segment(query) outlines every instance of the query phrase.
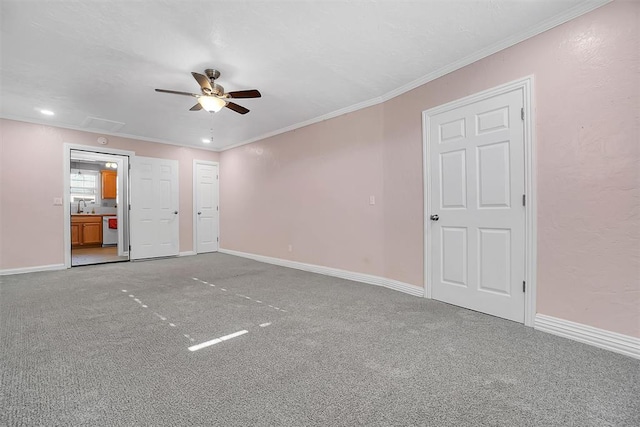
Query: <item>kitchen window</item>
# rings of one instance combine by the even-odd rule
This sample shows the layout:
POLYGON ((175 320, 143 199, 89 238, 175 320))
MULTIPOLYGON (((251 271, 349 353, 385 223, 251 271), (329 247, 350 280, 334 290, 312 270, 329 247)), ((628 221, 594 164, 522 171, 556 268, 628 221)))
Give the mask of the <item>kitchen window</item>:
POLYGON ((99 203, 99 174, 97 171, 81 170, 73 170, 71 174, 70 183, 70 194, 72 202, 80 202, 82 201, 95 204, 99 203))

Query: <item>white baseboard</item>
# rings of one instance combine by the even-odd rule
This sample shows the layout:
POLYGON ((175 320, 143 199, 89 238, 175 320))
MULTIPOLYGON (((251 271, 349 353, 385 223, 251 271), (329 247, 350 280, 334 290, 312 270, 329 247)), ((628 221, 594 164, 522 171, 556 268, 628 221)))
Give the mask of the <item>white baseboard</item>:
POLYGON ((424 288, 387 278, 333 268, 327 267, 270 257, 254 254, 220 248, 218 252, 227 254, 251 259, 262 262, 281 266, 345 279, 385 287, 415 296, 424 297, 424 288))
POLYGON ((604 330, 586 325, 565 320, 541 314, 537 314, 535 318, 534 328, 538 330, 574 340, 635 358, 640 360, 640 338, 633 337, 604 330))
POLYGON ((196 255, 196 252, 194 251, 185 251, 183 252, 179 252, 178 256, 180 257, 187 256, 191 256, 196 255))
POLYGON ((66 269, 65 264, 54 264, 50 265, 46 265, 29 267, 22 268, 8 269, 0 270, 0 276, 7 275, 22 274, 27 273, 49 271, 62 270, 66 269))

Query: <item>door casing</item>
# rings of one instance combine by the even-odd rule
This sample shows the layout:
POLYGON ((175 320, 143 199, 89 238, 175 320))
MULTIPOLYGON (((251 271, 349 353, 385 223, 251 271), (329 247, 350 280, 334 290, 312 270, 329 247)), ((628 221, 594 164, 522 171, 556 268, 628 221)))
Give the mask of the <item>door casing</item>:
POLYGON ((536 311, 536 255, 537 251, 536 216, 536 187, 534 137, 534 107, 532 95, 534 81, 533 76, 528 76, 427 110, 423 111, 423 175, 424 215, 423 219, 424 233, 424 273, 425 297, 431 299, 432 295, 431 264, 431 222, 429 218, 432 211, 429 191, 431 187, 430 148, 430 117, 448 111, 489 98, 516 90, 522 90, 524 107, 524 122, 525 192, 526 196, 525 213, 525 280, 526 284, 525 299, 525 311, 524 324, 533 328, 536 311))
MULTIPOLYGON (((71 229, 70 224, 71 216, 69 187, 70 189, 70 173, 71 151, 81 151, 94 154, 100 154, 117 155, 129 157, 129 161, 135 156, 135 152, 126 150, 113 149, 105 147, 99 147, 68 143, 63 143, 63 199, 64 225, 63 229, 64 239, 64 262, 65 268, 71 268, 71 229)), ((118 215, 128 215, 128 209, 124 209, 122 202, 119 206, 118 215)), ((124 203, 127 207, 130 201, 126 200, 124 203)), ((129 195, 128 188, 127 195, 129 195)), ((128 242, 128 235, 126 239, 128 242)))

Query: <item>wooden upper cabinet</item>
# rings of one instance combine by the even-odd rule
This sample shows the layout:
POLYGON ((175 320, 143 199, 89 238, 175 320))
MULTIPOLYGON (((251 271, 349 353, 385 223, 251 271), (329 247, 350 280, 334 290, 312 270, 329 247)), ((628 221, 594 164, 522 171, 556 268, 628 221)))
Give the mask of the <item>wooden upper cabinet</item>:
POLYGON ((117 194, 117 188, 116 184, 117 180, 117 171, 113 170, 101 170, 102 195, 102 199, 115 199, 117 194))

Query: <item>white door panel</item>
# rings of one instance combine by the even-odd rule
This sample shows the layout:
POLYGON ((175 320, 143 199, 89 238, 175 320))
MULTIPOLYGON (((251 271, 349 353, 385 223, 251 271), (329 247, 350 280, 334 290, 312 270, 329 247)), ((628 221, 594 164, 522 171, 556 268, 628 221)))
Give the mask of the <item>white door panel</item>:
POLYGON ((440 177, 441 185, 448 191, 439 191, 442 197, 440 201, 441 207, 446 208, 466 208, 467 194, 466 171, 466 154, 465 150, 456 150, 441 154, 440 161, 440 177))
POLYGON ((219 214, 218 201, 219 197, 218 192, 218 165, 203 162, 199 164, 196 160, 194 177, 195 197, 194 201, 196 214, 194 219, 195 223, 194 232, 195 232, 196 252, 201 253, 218 251, 219 247, 218 238, 219 232, 218 228, 219 214))
POLYGON ((459 227, 441 227, 440 233, 441 235, 440 241, 441 245, 440 251, 442 255, 441 260, 442 260, 441 267, 442 275, 441 279, 443 283, 466 287, 468 283, 467 264, 467 229, 459 227))
POLYGON ((131 177, 131 259, 139 259, 179 255, 178 171, 178 162, 174 160, 159 159, 136 156, 132 158, 131 177))
POLYGON ((520 322, 524 322, 524 294, 521 286, 524 279, 525 210, 520 201, 524 192, 524 129, 520 114, 523 103, 522 90, 514 91, 464 106, 430 117, 429 137, 430 145, 430 214, 439 216, 438 221, 430 221, 432 298, 520 322))

